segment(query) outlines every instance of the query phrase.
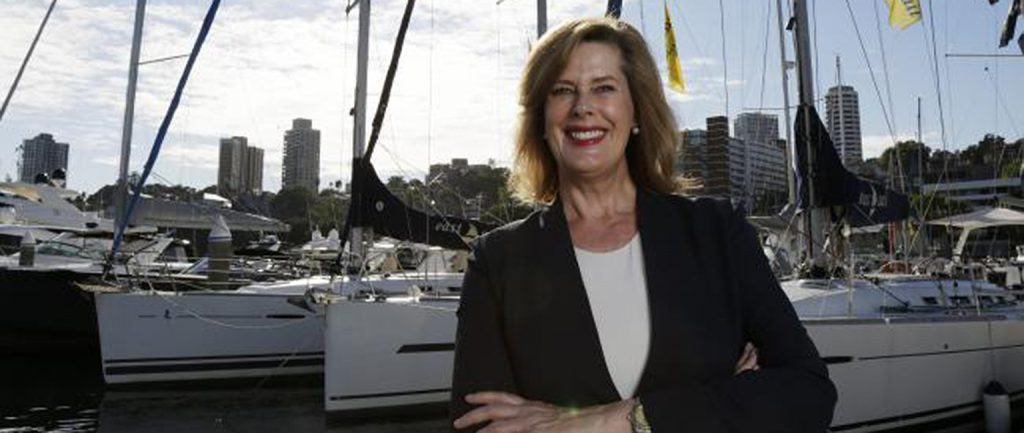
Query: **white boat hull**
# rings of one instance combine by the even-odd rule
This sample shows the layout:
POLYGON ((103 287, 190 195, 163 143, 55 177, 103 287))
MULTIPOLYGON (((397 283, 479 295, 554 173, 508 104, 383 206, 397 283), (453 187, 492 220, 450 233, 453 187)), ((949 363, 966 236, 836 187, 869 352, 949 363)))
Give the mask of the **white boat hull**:
POLYGON ((98 294, 96 303, 104 377, 108 384, 118 384, 300 375, 319 375, 323 370, 323 320, 322 307, 304 304, 302 295, 273 294, 136 292, 98 294))
POLYGON ((980 414, 983 387, 991 380, 997 380, 1014 396, 1020 397, 1024 385, 1024 321, 1017 319, 1007 320, 1000 316, 962 317, 921 318, 804 320, 805 326, 829 366, 830 375, 840 393, 833 421, 832 431, 864 432, 886 430, 932 422, 950 424, 949 417, 967 418, 980 414))
MULTIPOLYGON (((917 313, 862 318, 803 318, 803 323, 827 364, 839 394, 832 431, 869 432, 934 423, 938 426, 980 419, 982 388, 991 380, 997 380, 1018 400, 1024 395, 1024 317, 1015 309, 1002 313, 965 314, 917 313)), ((444 348, 453 347, 456 324, 456 304, 442 309, 415 308, 399 303, 362 303, 340 302, 327 307, 327 344, 325 354, 325 409, 334 416, 357 416, 430 405, 443 406, 449 399, 454 352, 444 348), (421 353, 401 352, 400 347, 416 345, 432 345, 439 350, 421 353)), ((813 299, 815 311, 822 311, 819 299, 813 299)))
POLYGON ((327 336, 325 352, 329 367, 325 372, 325 408, 330 413, 346 415, 364 415, 444 407, 449 401, 456 322, 457 298, 423 300, 417 302, 378 302, 340 301, 327 306, 327 336))

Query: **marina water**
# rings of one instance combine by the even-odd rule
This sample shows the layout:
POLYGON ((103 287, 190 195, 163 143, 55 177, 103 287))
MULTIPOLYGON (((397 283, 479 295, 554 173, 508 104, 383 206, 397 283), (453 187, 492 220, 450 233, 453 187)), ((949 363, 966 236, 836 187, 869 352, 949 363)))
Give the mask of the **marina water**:
POLYGON ((375 420, 357 423, 328 422, 324 416, 322 384, 285 385, 254 378, 251 383, 220 389, 208 385, 190 389, 152 389, 106 390, 95 354, 70 355, 61 353, 45 356, 0 354, 0 433, 66 432, 71 433, 99 432, 108 433, 165 432, 291 432, 426 433, 450 431, 445 417, 393 420, 375 420))

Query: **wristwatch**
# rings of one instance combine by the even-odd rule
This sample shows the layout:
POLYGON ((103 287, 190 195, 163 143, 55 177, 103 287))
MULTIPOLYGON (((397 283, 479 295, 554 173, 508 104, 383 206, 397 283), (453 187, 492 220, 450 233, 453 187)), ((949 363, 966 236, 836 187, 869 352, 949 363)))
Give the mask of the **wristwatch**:
POLYGON ((631 426, 633 433, 652 433, 651 427, 646 418, 642 404, 639 398, 635 398, 633 406, 628 416, 628 420, 631 426))

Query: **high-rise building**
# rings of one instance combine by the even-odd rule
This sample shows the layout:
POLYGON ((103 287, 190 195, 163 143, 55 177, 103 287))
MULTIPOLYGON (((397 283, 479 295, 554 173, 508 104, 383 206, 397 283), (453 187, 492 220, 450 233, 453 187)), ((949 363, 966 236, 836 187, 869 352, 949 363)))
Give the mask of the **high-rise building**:
POLYGON ((732 191, 730 175, 729 128, 728 118, 724 116, 714 116, 706 119, 707 134, 707 149, 706 153, 707 163, 707 176, 704 181, 704 187, 703 192, 708 195, 727 197, 731 196, 732 191))
POLYGON ((779 131, 778 118, 776 115, 753 112, 740 113, 734 122, 734 137, 748 142, 752 142, 764 144, 772 144, 779 139, 779 131))
POLYGON ((681 132, 679 141, 680 145, 674 169, 676 174, 703 184, 708 177, 707 154, 707 131, 700 129, 688 129, 681 132))
POLYGON ((218 180, 218 192, 224 194, 246 192, 262 192, 263 150, 260 148, 248 146, 246 137, 236 136, 220 139, 220 146, 218 180))
POLYGON ((707 118, 707 130, 685 130, 681 132, 680 160, 676 164, 677 171, 689 178, 699 181, 703 186, 700 194, 729 198, 737 202, 742 202, 750 209, 769 198, 769 203, 784 202, 787 185, 786 174, 785 141, 777 139, 764 143, 732 137, 728 133, 728 119, 722 116, 707 118))
POLYGON ((18 168, 20 181, 32 183, 38 174, 43 173, 49 176, 57 169, 67 170, 69 144, 56 142, 51 134, 41 133, 32 139, 26 139, 18 149, 21 156, 18 168))
POLYGON ((852 86, 838 85, 829 89, 825 97, 826 107, 826 125, 837 151, 845 166, 850 166, 862 162, 862 148, 858 94, 852 86))
POLYGON ((295 118, 291 129, 285 132, 284 141, 284 151, 282 169, 282 189, 297 186, 303 186, 315 192, 319 191, 320 145, 320 131, 312 128, 312 123, 310 119, 295 118))
POLYGON ((256 193, 262 192, 263 176, 263 170, 264 152, 262 148, 254 147, 248 147, 246 158, 247 169, 245 172, 245 184, 247 190, 256 193))

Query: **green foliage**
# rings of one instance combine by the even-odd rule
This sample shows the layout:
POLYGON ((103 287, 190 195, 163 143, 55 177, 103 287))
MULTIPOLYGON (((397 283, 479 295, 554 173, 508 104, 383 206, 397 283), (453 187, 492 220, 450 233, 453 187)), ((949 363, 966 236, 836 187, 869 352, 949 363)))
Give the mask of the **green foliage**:
POLYGON ((971 206, 963 202, 953 200, 941 195, 930 195, 910 194, 910 204, 912 213, 920 215, 924 221, 928 221, 969 212, 971 211, 971 206))
POLYGON ((929 160, 932 154, 932 149, 921 143, 914 141, 904 141, 898 143, 894 146, 887 148, 879 158, 880 165, 884 168, 889 168, 891 163, 900 162, 905 173, 912 171, 916 172, 918 165, 918 161, 919 155, 925 161, 929 160))
POLYGON ((292 230, 283 236, 283 240, 292 244, 299 245, 309 241, 312 230, 317 229, 324 233, 332 229, 342 230, 347 212, 349 200, 340 191, 333 189, 326 189, 317 194, 304 187, 291 187, 282 190, 270 199, 270 216, 290 225, 292 230))
POLYGON ((500 225, 524 217, 531 209, 514 199, 506 186, 509 173, 508 168, 478 165, 466 169, 446 169, 435 175, 428 183, 415 179, 407 181, 399 176, 391 176, 386 183, 388 189, 411 207, 425 212, 479 220, 486 223, 500 225))

